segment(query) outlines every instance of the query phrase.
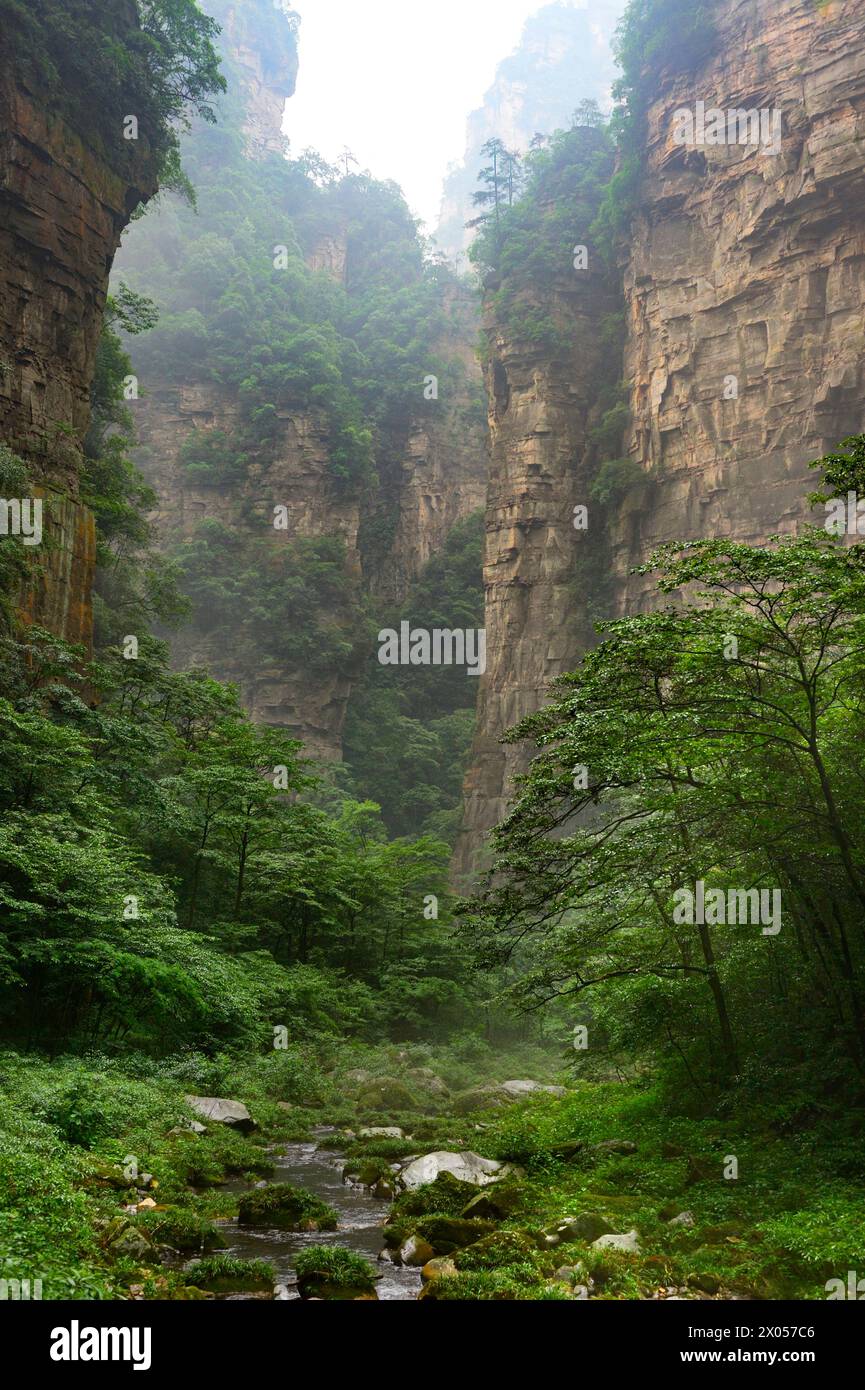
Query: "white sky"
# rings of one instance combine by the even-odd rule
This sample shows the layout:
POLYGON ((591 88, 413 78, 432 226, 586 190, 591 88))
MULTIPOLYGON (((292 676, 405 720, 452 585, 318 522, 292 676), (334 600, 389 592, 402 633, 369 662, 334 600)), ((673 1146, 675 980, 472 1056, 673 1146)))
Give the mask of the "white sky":
MULTIPOLYGON (((294 0, 302 15, 299 43, 300 66, 296 93, 287 103, 284 130, 295 156, 311 145, 332 163, 345 146, 377 177, 399 182, 415 215, 423 218, 431 232, 437 222, 442 180, 449 162, 463 158, 467 118, 492 82, 497 64, 516 47, 525 19, 542 7, 545 0, 294 0)), ((575 8, 585 8, 586 0, 575 0, 575 8)))

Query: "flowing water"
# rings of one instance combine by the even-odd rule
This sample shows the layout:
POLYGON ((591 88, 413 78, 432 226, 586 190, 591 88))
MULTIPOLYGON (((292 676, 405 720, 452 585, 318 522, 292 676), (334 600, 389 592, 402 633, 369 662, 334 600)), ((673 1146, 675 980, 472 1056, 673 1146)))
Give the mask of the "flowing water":
MULTIPOLYGON (((276 1268, 278 1284, 288 1284, 288 1298, 299 1298, 294 1283, 293 1258, 297 1251, 308 1245, 333 1244, 348 1248, 367 1258, 382 1275, 375 1286, 379 1300, 407 1300, 416 1298, 421 1286, 419 1270, 376 1261, 384 1246, 383 1227, 389 1208, 388 1201, 374 1197, 365 1189, 346 1184, 342 1180, 343 1157, 338 1152, 317 1148, 317 1142, 284 1144, 274 1155, 274 1182, 286 1182, 313 1192, 338 1211, 339 1223, 336 1232, 289 1232, 276 1229, 240 1227, 233 1221, 220 1227, 228 1248, 223 1252, 238 1257, 266 1259, 276 1268)), ((249 1183, 227 1184, 231 1190, 248 1190, 249 1183)), ((312 1131, 322 1140, 333 1131, 312 1131)))

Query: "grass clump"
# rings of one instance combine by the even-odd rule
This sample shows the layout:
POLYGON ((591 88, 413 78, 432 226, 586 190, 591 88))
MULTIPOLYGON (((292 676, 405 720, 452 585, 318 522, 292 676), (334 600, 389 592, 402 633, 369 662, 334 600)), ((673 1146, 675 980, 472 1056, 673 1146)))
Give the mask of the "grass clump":
POLYGON ((288 1230, 310 1230, 327 1231, 337 1229, 337 1214, 334 1209, 314 1194, 286 1183, 272 1185, 243 1194, 239 1204, 238 1221, 240 1225, 273 1227, 288 1230))

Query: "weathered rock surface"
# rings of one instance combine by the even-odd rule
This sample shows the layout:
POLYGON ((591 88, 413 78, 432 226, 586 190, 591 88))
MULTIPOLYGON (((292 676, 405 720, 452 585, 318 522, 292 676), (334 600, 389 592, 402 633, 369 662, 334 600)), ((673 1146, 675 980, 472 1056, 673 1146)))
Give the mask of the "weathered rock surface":
MULTIPOLYGON (((90 390, 111 262, 132 210, 156 191, 156 169, 143 140, 133 151, 118 132, 116 148, 97 147, 92 131, 73 129, 56 111, 57 104, 47 92, 28 87, 5 52, 0 61, 0 440, 27 463, 37 496, 44 497, 44 538, 39 550, 40 573, 21 599, 22 616, 87 649, 92 641, 92 589, 95 570, 94 518, 78 496, 84 438, 90 419, 90 390)), ((118 26, 137 27, 136 9, 125 0, 118 0, 118 26)))
POLYGON ((635 1253, 639 1251, 638 1231, 633 1230, 623 1234, 605 1234, 592 1242, 594 1248, 616 1250, 635 1253))
MULTIPOLYGON (((625 449, 646 475, 619 506, 610 531, 610 615, 638 611, 656 603, 651 578, 630 573, 660 542, 718 536, 758 544, 774 533, 793 533, 811 517, 805 495, 813 489, 807 464, 865 425, 865 15, 858 0, 721 0, 712 10, 718 34, 716 50, 696 73, 674 74, 660 65, 649 109, 641 203, 623 269, 626 321, 624 375, 633 420, 625 449), (782 112, 781 151, 732 144, 687 149, 673 142, 673 113, 698 101, 725 109, 772 108, 782 112)), ((457 878, 476 867, 484 833, 503 817, 524 752, 497 742, 508 728, 543 703, 550 679, 576 665, 587 640, 586 608, 591 595, 576 591, 571 507, 585 498, 587 388, 604 299, 603 287, 586 275, 569 294, 560 286, 537 307, 560 321, 574 348, 570 357, 545 355, 505 331, 488 311, 492 460, 487 512, 487 675, 480 681, 478 733, 466 782, 464 827, 454 864, 457 878)))
POLYGON ((404 1189, 412 1189, 434 1181, 440 1173, 447 1172, 459 1180, 481 1186, 494 1182, 514 1171, 512 1167, 470 1151, 460 1153, 445 1151, 436 1151, 413 1160, 400 1170, 397 1179, 399 1186, 404 1189))
POLYGON ((245 1133, 255 1130, 257 1126, 246 1106, 239 1102, 223 1098, 188 1095, 184 1098, 190 1106, 205 1119, 231 1127, 245 1133))

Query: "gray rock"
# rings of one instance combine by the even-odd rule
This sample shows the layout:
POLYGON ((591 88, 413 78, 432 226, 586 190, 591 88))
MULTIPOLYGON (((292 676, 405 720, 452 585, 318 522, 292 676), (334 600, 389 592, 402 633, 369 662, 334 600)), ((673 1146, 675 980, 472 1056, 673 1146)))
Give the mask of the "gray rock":
POLYGON ((184 1097, 191 1108, 205 1119, 228 1126, 244 1133, 249 1133, 258 1127, 244 1104, 239 1102, 223 1098, 188 1095, 184 1097))
POLYGON ((631 1141, 616 1139, 611 1139, 592 1146, 593 1150, 598 1153, 624 1156, 633 1154, 637 1152, 637 1145, 631 1141))
POLYGON ((402 1129, 396 1126, 384 1126, 380 1127, 370 1127, 360 1128, 359 1135, 360 1139, 377 1137, 401 1139, 405 1137, 402 1129))
POLYGON ((688 1228, 692 1228, 696 1225, 694 1215, 689 1211, 683 1211, 673 1218, 668 1223, 670 1227, 688 1228))
POLYGON ((458 1179, 480 1186, 493 1182, 517 1171, 514 1167, 482 1156, 471 1151, 460 1152, 436 1151, 410 1161, 399 1170, 398 1185, 404 1189, 413 1189, 434 1181, 440 1172, 448 1172, 458 1179))
POLYGON ((639 1253, 638 1233, 635 1229, 625 1234, 605 1234, 592 1243, 594 1249, 609 1249, 639 1253))
POLYGON ((567 1094, 566 1088, 561 1086, 544 1084, 532 1080, 520 1079, 500 1082, 500 1089, 506 1093, 512 1100, 519 1100, 536 1093, 546 1093, 558 1096, 563 1096, 567 1094))

